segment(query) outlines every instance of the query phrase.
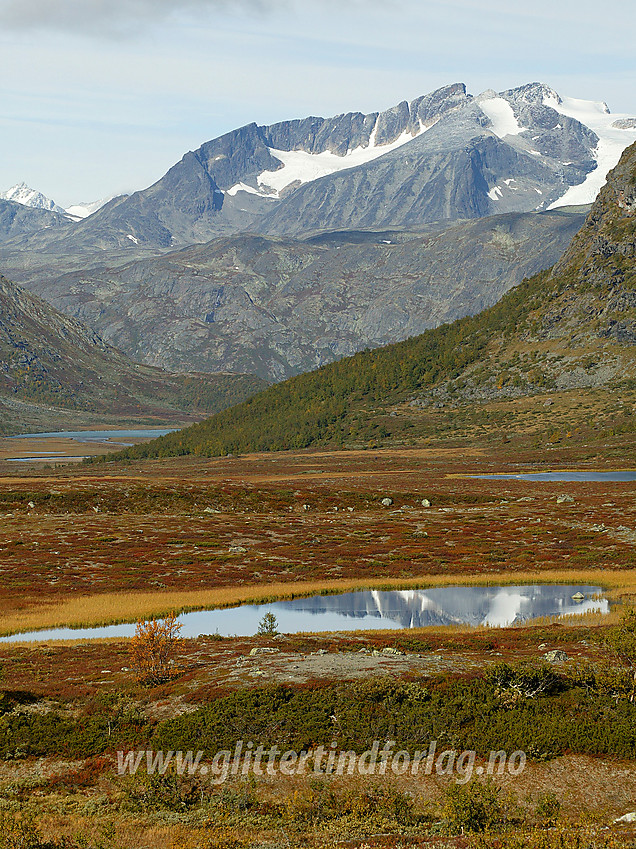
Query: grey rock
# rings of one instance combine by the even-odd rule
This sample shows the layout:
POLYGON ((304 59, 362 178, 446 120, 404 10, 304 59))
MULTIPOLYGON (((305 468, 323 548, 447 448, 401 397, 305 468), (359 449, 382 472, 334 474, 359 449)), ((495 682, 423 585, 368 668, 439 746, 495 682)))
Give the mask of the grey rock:
POLYGON ((560 650, 553 650, 546 652, 543 656, 546 661, 550 663, 560 663, 565 662, 569 659, 567 654, 560 650))
POLYGON ((556 497, 556 504, 573 503, 575 499, 571 496, 567 494, 563 494, 556 497))

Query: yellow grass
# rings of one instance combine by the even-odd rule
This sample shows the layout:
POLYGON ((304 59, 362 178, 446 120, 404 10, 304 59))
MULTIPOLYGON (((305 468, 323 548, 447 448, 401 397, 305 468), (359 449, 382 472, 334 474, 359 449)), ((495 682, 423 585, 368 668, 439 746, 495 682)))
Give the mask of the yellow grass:
POLYGON ((203 609, 225 608, 245 604, 256 604, 321 594, 333 594, 359 590, 425 589, 434 586, 475 586, 549 583, 597 585, 608 591, 611 598, 618 599, 636 598, 636 571, 583 570, 579 571, 555 570, 471 575, 448 574, 401 580, 371 579, 357 579, 267 584, 262 586, 221 588, 204 591, 160 591, 80 596, 52 604, 42 604, 0 617, 0 636, 39 630, 65 627, 88 628, 162 617, 172 612, 179 613, 203 609))

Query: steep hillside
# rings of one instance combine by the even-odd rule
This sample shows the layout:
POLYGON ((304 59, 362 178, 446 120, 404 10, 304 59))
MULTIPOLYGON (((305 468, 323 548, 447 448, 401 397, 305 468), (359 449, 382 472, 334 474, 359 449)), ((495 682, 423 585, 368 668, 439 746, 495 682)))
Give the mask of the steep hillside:
POLYGON ((527 276, 554 265, 584 221, 584 214, 558 210, 551 212, 500 215, 429 232, 387 231, 336 232, 301 241, 251 236, 224 237, 200 246, 115 267, 98 267, 69 274, 49 273, 27 280, 25 285, 66 313, 75 316, 134 359, 175 371, 234 371, 257 374, 270 381, 281 380, 370 347, 376 347, 419 334, 426 329, 484 309, 527 276))
MULTIPOLYGON (((636 380, 636 143, 626 151, 597 199, 582 230, 555 268, 529 279, 507 294, 499 303, 475 317, 466 318, 380 350, 360 354, 274 386, 243 404, 190 428, 127 452, 128 456, 159 456, 183 453, 217 454, 240 450, 278 449, 329 443, 342 444, 407 432, 426 411, 446 404, 460 416, 475 411, 477 402, 550 393, 549 404, 555 404, 569 389, 577 392, 572 421, 588 421, 594 410, 584 408, 585 393, 608 389, 615 401, 631 401, 636 380)), ((498 426, 494 416, 484 427, 498 426)))
MULTIPOLYGON (((42 407, 42 421, 46 421, 49 407, 131 417, 182 420, 218 410, 243 400, 263 387, 263 382, 248 375, 172 375, 158 369, 136 364, 75 320, 62 315, 46 303, 0 276, 0 429, 6 431, 11 426, 20 424, 20 402, 42 407)), ((33 418, 32 408, 27 416, 33 418)))

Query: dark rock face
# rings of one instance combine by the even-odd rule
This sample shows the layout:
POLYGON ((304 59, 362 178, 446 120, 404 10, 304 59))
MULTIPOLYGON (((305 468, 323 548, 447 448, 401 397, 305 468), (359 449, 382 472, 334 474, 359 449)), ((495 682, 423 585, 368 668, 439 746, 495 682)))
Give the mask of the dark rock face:
POLYGON ((203 245, 115 268, 102 268, 32 280, 29 285, 63 310, 81 319, 134 358, 177 371, 243 371, 276 381, 319 366, 368 347, 376 347, 421 333, 426 329, 484 309, 527 276, 554 264, 584 220, 584 215, 557 211, 543 214, 512 214, 481 219, 432 232, 336 232, 301 241, 253 236, 227 237, 203 245))

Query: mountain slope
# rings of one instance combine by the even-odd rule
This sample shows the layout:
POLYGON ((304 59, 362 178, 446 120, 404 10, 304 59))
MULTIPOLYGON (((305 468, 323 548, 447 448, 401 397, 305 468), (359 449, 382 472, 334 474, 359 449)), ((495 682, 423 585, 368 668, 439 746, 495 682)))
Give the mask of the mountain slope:
POLYGON ((376 347, 421 333, 428 328, 486 308, 525 277, 555 264, 584 220, 584 214, 558 211, 537 214, 510 214, 472 221, 434 232, 340 232, 302 241, 239 235, 115 268, 86 269, 76 273, 55 275, 50 268, 46 276, 26 284, 61 310, 81 320, 134 359, 175 371, 237 371, 257 374, 270 381, 283 379, 369 347, 376 347))
POLYGON ((72 410, 85 410, 125 416, 162 416, 183 420, 185 410, 193 417, 240 401, 264 386, 261 380, 245 375, 172 375, 157 369, 135 363, 76 321, 59 313, 43 301, 0 276, 0 406, 4 410, 0 424, 6 426, 9 418, 5 401, 20 401, 72 410))
POLYGON ((371 436, 390 434, 388 408, 410 410, 413 418, 442 392, 454 406, 474 408, 475 400, 545 392, 547 388, 606 388, 615 395, 619 386, 631 386, 636 378, 636 143, 625 152, 597 199, 581 231, 556 267, 523 282, 487 311, 380 350, 362 353, 274 386, 237 407, 221 413, 204 422, 125 453, 128 457, 163 456, 184 453, 216 454, 234 451, 278 449, 330 443, 340 444, 371 436))
POLYGON ((0 243, 13 239, 30 235, 51 229, 63 229, 69 227, 69 220, 55 212, 43 209, 29 207, 14 201, 0 199, 0 243))
POLYGON ((508 212, 546 209, 552 204, 576 202, 567 196, 572 187, 582 187, 580 194, 590 202, 623 148, 636 140, 636 122, 628 116, 611 116, 606 106, 563 98, 546 85, 534 83, 498 94, 488 90, 474 99, 460 82, 381 112, 346 114, 327 119, 313 117, 265 126, 250 124, 203 144, 197 151, 189 152, 155 184, 128 197, 114 199, 58 240, 55 234, 43 241, 53 247, 106 249, 138 245, 165 248, 208 241, 215 236, 243 231, 282 236, 305 234, 325 229, 411 227, 438 220, 455 220, 508 212))

